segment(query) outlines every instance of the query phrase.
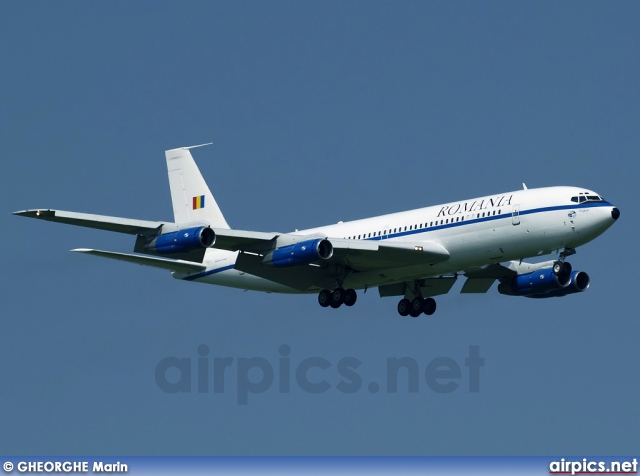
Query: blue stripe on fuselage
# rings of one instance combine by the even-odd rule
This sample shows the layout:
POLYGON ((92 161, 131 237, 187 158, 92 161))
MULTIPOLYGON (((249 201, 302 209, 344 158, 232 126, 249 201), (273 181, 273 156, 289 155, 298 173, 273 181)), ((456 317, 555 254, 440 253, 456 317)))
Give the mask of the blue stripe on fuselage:
MULTIPOLYGON (((422 233, 465 225, 491 221, 499 219, 510 218, 514 215, 511 210, 510 212, 489 216, 449 223, 400 232, 392 233, 385 235, 362 239, 368 241, 388 239, 422 233)), ((545 207, 527 210, 519 210, 518 216, 567 209, 571 209, 588 208, 606 206, 614 206, 608 202, 588 202, 581 204, 555 206, 549 207, 545 207)), ((432 220, 437 222, 446 219, 440 219, 432 220)))

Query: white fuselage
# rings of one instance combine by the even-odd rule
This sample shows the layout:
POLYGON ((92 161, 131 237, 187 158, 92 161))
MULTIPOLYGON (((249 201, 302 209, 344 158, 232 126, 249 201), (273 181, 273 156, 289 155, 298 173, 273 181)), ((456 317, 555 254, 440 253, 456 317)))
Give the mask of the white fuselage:
MULTIPOLYGON (((453 274, 479 266, 558 252, 566 248, 576 248, 592 240, 604 232, 614 221, 611 217, 612 205, 604 200, 579 203, 571 199, 583 194, 597 195, 585 189, 574 187, 551 187, 535 189, 528 189, 461 201, 304 230, 296 231, 295 235, 321 234, 329 238, 356 240, 387 240, 412 243, 435 242, 444 246, 450 255, 449 260, 433 265, 406 265, 350 275, 345 281, 345 285, 355 289, 378 286, 386 283, 453 274)), ((207 283, 268 292, 298 293, 301 291, 233 269, 238 253, 208 248, 205 257, 206 271, 186 279, 207 283)), ((306 292, 318 292, 314 286, 306 292)), ((185 276, 173 275, 179 279, 185 276)))

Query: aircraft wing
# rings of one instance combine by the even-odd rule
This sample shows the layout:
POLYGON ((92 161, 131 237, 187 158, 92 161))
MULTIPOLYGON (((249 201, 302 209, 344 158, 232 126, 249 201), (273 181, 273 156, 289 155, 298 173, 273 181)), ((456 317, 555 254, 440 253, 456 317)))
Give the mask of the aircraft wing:
POLYGON ((93 228, 122 233, 135 235, 140 234, 154 234, 164 222, 147 221, 117 217, 48 209, 35 209, 13 212, 14 215, 27 217, 73 225, 93 228))
POLYGON ((424 264, 435 264, 449 259, 449 253, 442 245, 435 241, 414 243, 381 240, 379 241, 339 240, 329 238, 334 248, 334 259, 338 260, 343 264, 347 265, 358 271, 369 271, 379 269, 388 269, 402 266, 424 264))
POLYGON ((231 251, 240 251, 260 253, 266 253, 274 248, 276 239, 283 234, 274 232, 259 232, 229 229, 214 228, 216 239, 213 247, 216 248, 231 251))
POLYGON ((306 290, 312 287, 331 287, 334 280, 336 266, 347 266, 357 272, 395 268, 401 266, 423 264, 434 264, 449 259, 449 252, 438 242, 423 242, 417 243, 385 241, 349 240, 326 237, 333 246, 333 256, 327 260, 319 260, 311 264, 281 268, 266 266, 262 263, 264 256, 278 246, 285 246, 292 243, 325 237, 317 235, 298 235, 214 229, 216 236, 214 247, 231 251, 241 251, 234 267, 242 271, 301 290, 306 290))
POLYGON ((404 242, 381 240, 350 240, 327 237, 319 234, 305 235, 286 234, 274 232, 257 232, 214 228, 216 239, 213 247, 230 251, 239 251, 264 255, 273 250, 278 246, 284 246, 299 242, 320 238, 325 238, 332 243, 333 251, 333 257, 327 262, 321 261, 321 265, 335 263, 351 266, 354 270, 362 271, 416 264, 434 264, 449 259, 449 253, 442 245, 435 241, 429 242, 404 242))

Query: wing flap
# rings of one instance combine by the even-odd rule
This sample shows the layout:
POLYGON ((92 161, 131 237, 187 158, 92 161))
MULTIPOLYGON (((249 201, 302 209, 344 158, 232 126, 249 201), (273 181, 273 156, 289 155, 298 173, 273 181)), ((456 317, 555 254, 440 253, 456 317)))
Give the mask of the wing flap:
POLYGON ((463 293, 487 293, 497 278, 488 277, 486 278, 467 278, 460 292, 463 293))
MULTIPOLYGON (((456 282, 457 277, 453 276, 443 276, 439 277, 419 279, 418 284, 420 291, 424 297, 430 297, 438 295, 447 294, 456 282)), ((413 297, 415 294, 412 289, 413 283, 407 282, 401 282, 378 286, 380 297, 399 296, 404 296, 413 297)))
POLYGON ((282 234, 276 233, 257 232, 240 230, 213 228, 216 235, 216 241, 212 247, 229 251, 246 251, 260 253, 265 253, 273 248, 275 239, 282 234))

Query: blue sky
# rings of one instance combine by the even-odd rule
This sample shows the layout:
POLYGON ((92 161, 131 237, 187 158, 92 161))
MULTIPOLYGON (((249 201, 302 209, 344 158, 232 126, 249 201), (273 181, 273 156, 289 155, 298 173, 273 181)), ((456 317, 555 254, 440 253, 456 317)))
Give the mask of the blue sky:
POLYGON ((0 450, 6 454, 350 455, 637 454, 640 429, 636 294, 637 251, 631 245, 639 232, 634 206, 640 144, 640 64, 638 60, 640 7, 636 2, 217 2, 1 3, 0 141, 6 166, 2 175, 3 287, 0 342, 0 450), (595 190, 620 208, 623 216, 605 235, 580 249, 570 262, 591 275, 593 285, 584 295, 532 301, 499 295, 495 288, 486 295, 458 295, 461 284, 439 299, 437 315, 416 320, 396 316, 396 298, 380 299, 374 289, 360 295, 356 308, 320 309, 314 296, 270 295, 176 281, 166 272, 67 252, 76 246, 131 252, 132 237, 14 217, 11 211, 43 207, 154 220, 173 219, 163 150, 212 141, 214 145, 193 153, 231 227, 264 231, 288 231, 513 190, 522 186, 579 185, 595 190), (156 366, 167 357, 189 358, 194 367, 192 393, 165 394, 154 381, 156 366), (238 406, 239 361, 256 357, 275 368, 275 384, 238 406), (216 358, 233 358, 224 392, 197 392, 198 347, 205 345, 211 370, 216 358), (423 379, 430 362, 440 357, 456 362, 462 371, 457 390, 444 394, 433 391, 423 379), (405 357, 417 362, 421 374, 418 391, 410 393, 401 375, 398 393, 386 392, 386 359, 405 357), (322 358, 332 366, 309 377, 331 383, 329 391, 311 395, 295 384, 295 367, 308 358, 322 358), (358 359, 362 387, 349 395, 338 390, 338 363, 345 358, 358 359), (469 392, 467 359, 470 346, 480 347, 480 392, 469 392), (291 392, 279 392, 280 347, 290 347, 291 392), (374 381, 381 391, 368 391, 374 381))

